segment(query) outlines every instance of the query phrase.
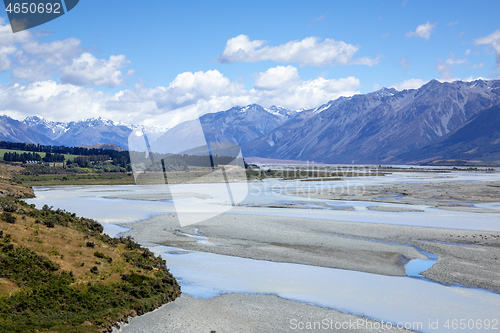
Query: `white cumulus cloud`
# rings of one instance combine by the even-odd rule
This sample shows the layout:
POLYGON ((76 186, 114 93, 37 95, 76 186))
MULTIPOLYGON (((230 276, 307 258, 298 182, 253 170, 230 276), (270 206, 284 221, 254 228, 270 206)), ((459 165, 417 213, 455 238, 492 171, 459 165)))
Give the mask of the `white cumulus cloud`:
POLYGON ((286 86, 294 85, 299 82, 300 79, 297 68, 290 66, 277 66, 257 75, 254 86, 258 90, 267 90, 271 91, 282 88, 286 86))
POLYGON ((4 72, 10 70, 11 68, 12 63, 10 58, 10 54, 11 55, 16 52, 16 48, 12 46, 0 46, 0 72, 4 72))
POLYGON ((277 66, 257 75, 254 87, 250 92, 251 101, 266 106, 277 105, 293 109, 307 109, 312 108, 342 96, 351 96, 360 92, 356 91, 360 84, 359 79, 351 76, 346 78, 334 79, 330 79, 320 78, 308 80, 302 80, 299 75, 297 68, 290 66, 277 66))
POLYGON ((126 78, 134 71, 122 72, 123 68, 131 63, 122 55, 113 55, 108 59, 99 59, 82 49, 80 39, 70 38, 44 43, 37 40, 32 32, 26 30, 16 33, 12 33, 10 25, 5 23, 4 19, 0 17, 0 72, 12 71, 11 78, 33 82, 39 82, 54 79, 59 76, 62 83, 70 83, 74 85, 90 85, 116 87, 126 83, 126 78))
POLYGON ((126 76, 122 73, 121 68, 128 66, 130 61, 123 55, 110 56, 109 60, 103 59, 98 59, 89 53, 82 53, 79 57, 74 59, 70 65, 61 68, 62 75, 59 80, 63 83, 68 83, 76 85, 90 85, 116 87, 125 84, 127 77, 134 72, 129 72, 126 76))
MULTIPOLYGON (((127 84, 127 80, 134 72, 126 69, 131 63, 124 55, 112 55, 107 58, 98 58, 83 48, 79 39, 71 38, 43 43, 33 32, 25 31, 14 34, 0 17, 0 70, 14 79, 9 83, 0 85, 0 113, 20 119, 28 116, 37 115, 56 121, 75 121, 97 116, 133 124, 146 124, 154 119, 161 115, 175 115, 175 119, 182 119, 182 113, 202 114, 226 110, 237 105, 260 104, 266 107, 276 105, 293 109, 312 108, 342 96, 350 96, 356 93, 361 81, 353 76, 331 79, 324 78, 302 79, 297 68, 293 66, 277 66, 256 74, 253 88, 246 88, 242 82, 231 80, 218 70, 179 73, 168 85, 149 88, 140 82, 130 88, 113 91, 100 91, 95 87, 102 86, 116 88, 127 84)), ((355 57, 360 47, 339 41, 311 37, 274 47, 266 46, 264 41, 251 41, 245 34, 230 40, 221 58, 226 62, 272 60, 279 62, 296 62, 302 65, 313 65, 322 66, 340 64, 359 64, 374 65, 379 59, 355 57)))
POLYGON ((500 70, 500 30, 497 30, 487 36, 479 38, 475 40, 475 44, 480 45, 492 45, 496 53, 496 61, 498 69, 500 70))
POLYGON ((406 34, 407 37, 418 37, 423 38, 428 40, 429 39, 432 32, 436 25, 437 24, 431 24, 430 22, 426 22, 425 24, 418 25, 415 31, 411 31, 406 34))
POLYGON ((244 89, 240 83, 232 82, 217 70, 210 70, 205 72, 199 71, 194 73, 190 72, 185 72, 180 74, 170 83, 168 87, 164 89, 164 93, 159 103, 160 108, 164 108, 173 109, 183 107, 187 105, 194 104, 201 100, 207 101, 211 100, 230 99, 244 94, 244 89))
POLYGON ((29 32, 24 31, 14 34, 11 29, 9 24, 5 24, 5 19, 0 16, 0 72, 4 72, 12 69, 12 58, 18 51, 20 43, 27 42, 31 40, 31 36, 29 32))
POLYGON ((43 58, 44 62, 60 66, 69 64, 73 58, 76 58, 82 51, 80 44, 81 44, 81 40, 74 38, 70 38, 63 40, 58 40, 47 43, 40 43, 37 41, 31 41, 23 44, 22 48, 24 52, 30 55, 35 55, 43 58))
POLYGON ((169 85, 149 88, 137 83, 133 88, 111 93, 98 91, 91 87, 85 87, 68 83, 61 83, 51 80, 29 83, 12 83, 0 86, 0 112, 21 119, 27 116, 38 115, 50 120, 65 121, 73 121, 99 116, 117 121, 135 124, 164 125, 152 122, 152 118, 158 120, 158 116, 169 114, 168 119, 183 119, 183 113, 196 114, 200 115, 225 110, 237 105, 242 106, 255 103, 268 107, 274 105, 282 106, 293 109, 312 108, 342 96, 350 96, 357 93, 361 82, 355 77, 332 79, 321 78, 302 80, 296 67, 290 66, 278 66, 257 74, 253 88, 249 90, 244 88, 242 83, 230 80, 217 70, 211 70, 204 72, 187 72, 179 74, 169 85))
POLYGON ((32 39, 30 31, 23 31, 16 33, 12 33, 10 25, 5 23, 5 19, 2 17, 0 17, 0 46, 12 45, 18 43, 23 43, 28 41, 32 39))
POLYGON ((408 89, 417 89, 419 88, 428 82, 428 81, 423 80, 419 79, 409 79, 391 86, 391 88, 395 88, 396 90, 400 91, 408 89))
POLYGON ((243 34, 236 37, 229 39, 223 52, 218 61, 223 63, 246 62, 254 62, 270 60, 281 63, 297 63, 304 66, 322 66, 339 65, 360 64, 372 66, 378 63, 380 59, 367 57, 353 58, 359 50, 361 46, 349 44, 342 41, 337 41, 328 38, 322 41, 316 37, 308 37, 298 41, 293 41, 277 46, 265 46, 266 41, 258 40, 251 41, 248 36, 243 34))
POLYGON ((101 93, 89 88, 84 88, 72 85, 59 84, 51 79, 46 81, 23 84, 17 83, 12 83, 0 86, 0 109, 3 114, 7 114, 21 119, 27 116, 38 115, 52 120, 63 121, 79 120, 100 115, 102 110, 102 103, 105 96, 101 93))
POLYGON ((72 60, 81 54, 80 40, 73 38, 69 38, 64 40, 58 40, 48 43, 39 43, 38 41, 32 40, 22 44, 20 50, 14 60, 16 65, 12 70, 12 77, 33 82, 46 80, 51 78, 55 73, 59 73, 63 68, 71 64, 72 60))

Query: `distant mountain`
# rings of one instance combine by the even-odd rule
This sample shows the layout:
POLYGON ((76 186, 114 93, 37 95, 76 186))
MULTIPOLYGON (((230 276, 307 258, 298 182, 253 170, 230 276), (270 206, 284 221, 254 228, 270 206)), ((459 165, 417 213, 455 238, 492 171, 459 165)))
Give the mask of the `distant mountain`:
POLYGON ((69 128, 67 123, 60 122, 56 122, 48 121, 40 117, 36 116, 32 116, 24 119, 23 122, 24 124, 28 125, 31 131, 35 131, 48 137, 55 140, 67 131, 69 128))
POLYGON ((92 118, 83 121, 75 122, 70 122, 68 125, 68 130, 58 137, 57 140, 67 146, 92 145, 104 143, 111 143, 126 148, 128 143, 128 136, 133 130, 124 125, 116 125, 113 121, 100 118, 92 118))
MULTIPOLYGON (((433 159, 458 159, 499 160, 498 147, 500 138, 498 132, 499 125, 500 81, 442 82, 433 80, 419 88, 401 91, 386 88, 367 94, 338 98, 314 109, 297 112, 278 107, 265 108, 255 104, 203 115, 198 121, 186 121, 170 129, 150 128, 120 124, 100 118, 68 123, 46 121, 39 117, 30 117, 20 122, 5 116, 0 117, 0 140, 72 146, 110 144, 128 148, 128 137, 133 131, 146 132, 149 140, 165 152, 181 153, 187 151, 194 152, 205 149, 205 139, 210 142, 229 142, 241 146, 243 156, 286 160, 340 163, 412 163, 429 161, 433 159), (202 128, 204 135, 199 135, 202 128)), ((140 139, 137 144, 144 145, 144 139, 140 139)))
POLYGON ((398 159, 404 162, 411 161, 425 162, 435 160, 457 159, 466 160, 500 161, 500 104, 479 113, 476 117, 462 127, 427 146, 417 150, 409 152, 398 157, 398 159))
POLYGON ((458 129, 474 118, 485 109, 492 106, 500 101, 500 81, 483 81, 465 82, 457 81, 450 83, 433 80, 418 89, 400 91, 385 88, 372 93, 337 99, 315 109, 302 112, 271 132, 242 146, 245 156, 336 163, 392 163, 398 161, 401 154, 408 153, 406 161, 412 161, 411 152, 425 146, 458 129))
POLYGON ((253 104, 245 107, 234 107, 226 111, 206 114, 199 118, 199 123, 196 121, 190 121, 184 122, 176 126, 169 130, 157 139, 157 142, 161 142, 163 152, 167 152, 178 153, 188 151, 195 146, 204 144, 196 134, 200 129, 200 123, 205 137, 208 142, 228 142, 240 145, 263 136, 295 116, 296 112, 283 108, 273 107, 266 109, 259 105, 253 104))
POLYGON ((113 121, 100 118, 92 118, 82 121, 66 123, 49 121, 39 117, 34 116, 26 118, 23 123, 29 127, 29 132, 38 133, 50 138, 57 144, 67 146, 93 145, 105 143, 110 143, 125 148, 127 147, 127 139, 132 130, 130 127, 123 125, 114 123, 113 121))
POLYGON ((206 137, 207 141, 220 142, 231 142, 241 145, 264 135, 278 127, 296 115, 296 111, 291 111, 283 108, 273 107, 267 109, 257 104, 253 104, 245 107, 234 107, 226 111, 214 113, 206 114, 200 118, 200 122, 206 137))
POLYGON ((13 119, 7 116, 0 116, 0 141, 22 142, 31 143, 37 143, 47 145, 51 145, 55 143, 51 138, 31 129, 28 125, 22 122, 13 119))
MULTIPOLYGON (((4 130, 0 139, 8 141, 14 141, 31 142, 69 146, 93 146, 106 143, 119 146, 123 148, 128 148, 128 136, 134 130, 142 130, 142 126, 134 126, 114 123, 113 121, 100 118, 92 118, 82 121, 66 123, 49 121, 37 116, 28 117, 20 122, 5 116, 3 123, 8 123, 16 129, 15 133, 11 130, 4 130)), ((207 140, 219 142, 230 142, 241 144, 259 137, 269 132, 294 116, 296 112, 279 107, 264 108, 256 104, 243 107, 234 107, 229 110, 205 115, 199 118, 207 140)), ((149 133, 154 137, 164 136, 159 141, 173 144, 179 151, 183 150, 183 143, 189 143, 188 149, 192 147, 192 133, 196 132, 195 128, 199 128, 199 123, 195 121, 187 121, 169 130, 153 127, 144 128, 149 133)))

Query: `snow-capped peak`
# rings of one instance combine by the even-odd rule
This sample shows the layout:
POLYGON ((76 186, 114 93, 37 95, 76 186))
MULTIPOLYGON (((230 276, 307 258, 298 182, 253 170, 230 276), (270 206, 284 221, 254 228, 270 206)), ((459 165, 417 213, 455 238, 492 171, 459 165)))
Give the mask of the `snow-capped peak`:
POLYGON ((85 120, 77 122, 76 123, 88 126, 97 126, 101 125, 108 126, 115 126, 115 123, 111 120, 100 117, 92 117, 94 118, 89 118, 85 120))
POLYGON ((288 115, 293 112, 292 111, 283 107, 272 105, 274 106, 272 106, 268 108, 265 108, 263 109, 271 114, 278 116, 284 116, 288 115))
POLYGON ((47 130, 54 135, 58 135, 67 131, 69 128, 67 123, 50 121, 38 116, 32 116, 24 118, 23 123, 30 127, 43 128, 47 131, 47 130))
POLYGON ((31 117, 26 117, 23 121, 25 124, 30 125, 38 124, 46 121, 44 119, 43 117, 35 116, 29 116, 31 117))
POLYGON ((392 96, 399 92, 394 88, 382 88, 382 89, 372 92, 371 94, 376 96, 383 97, 392 96))
POLYGON ((318 107, 313 110, 313 113, 320 113, 325 110, 331 107, 334 102, 335 101, 329 101, 329 102, 318 107))

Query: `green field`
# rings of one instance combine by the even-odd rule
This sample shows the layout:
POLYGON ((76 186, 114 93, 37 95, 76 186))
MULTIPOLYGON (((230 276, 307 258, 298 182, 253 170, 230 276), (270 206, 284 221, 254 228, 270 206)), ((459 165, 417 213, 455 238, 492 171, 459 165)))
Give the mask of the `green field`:
POLYGON ((131 173, 123 173, 115 172, 117 173, 87 174, 54 174, 32 175, 23 175, 21 174, 14 176, 14 180, 24 185, 31 186, 63 185, 126 185, 135 184, 134 178, 131 173))
MULTIPOLYGON (((19 154, 26 153, 33 153, 32 151, 16 150, 4 149, 0 149, 0 160, 4 161, 3 160, 4 154, 8 152, 13 153, 15 152, 19 154)), ((65 160, 71 160, 79 156, 80 155, 64 154, 65 160)), ((43 158, 44 158, 46 154, 47 153, 40 152, 36 152, 43 158)))

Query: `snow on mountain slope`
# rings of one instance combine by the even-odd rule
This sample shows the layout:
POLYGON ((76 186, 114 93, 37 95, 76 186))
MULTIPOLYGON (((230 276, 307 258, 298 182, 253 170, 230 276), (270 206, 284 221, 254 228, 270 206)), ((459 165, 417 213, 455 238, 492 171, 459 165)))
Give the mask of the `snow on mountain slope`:
POLYGON ((243 145, 244 156, 251 156, 335 163, 369 163, 388 162, 396 160, 395 156, 422 147, 462 126, 483 110, 500 101, 500 81, 486 81, 464 82, 458 81, 451 83, 433 80, 418 89, 405 90, 399 92, 393 89, 384 89, 368 94, 337 99, 318 108, 300 113, 295 117, 266 135, 243 145))
POLYGON ((200 124, 203 131, 205 139, 209 142, 228 142, 240 145, 244 143, 262 136, 268 133, 282 124, 295 115, 295 112, 282 108, 272 107, 267 109, 255 104, 242 107, 234 107, 226 111, 206 114, 199 118, 199 122, 195 120, 183 122, 169 130, 156 141, 164 143, 166 149, 170 152, 180 152, 192 148, 193 140, 193 133, 200 130, 200 124))
POLYGON ((50 145, 55 143, 51 138, 44 135, 33 130, 29 126, 22 122, 18 121, 6 116, 0 116, 0 141, 20 142, 31 143, 36 143, 50 145))
MULTIPOLYGON (((398 91, 392 88, 386 88, 367 94, 338 98, 314 109, 297 112, 274 106, 267 108, 254 104, 204 115, 195 121, 186 121, 170 129, 127 125, 100 118, 68 123, 51 122, 38 117, 28 117, 22 123, 5 116, 0 118, 0 139, 11 141, 20 141, 73 146, 111 143, 127 148, 129 134, 133 131, 146 132, 150 139, 178 152, 193 148, 192 140, 215 142, 230 142, 242 146, 243 156, 336 163, 379 163, 412 162, 412 151, 416 160, 423 160, 427 151, 437 157, 435 149, 422 150, 422 148, 437 143, 466 125, 484 111, 500 102, 500 81, 444 82, 433 80, 418 89, 398 91), (203 134, 194 136, 195 132, 200 132, 200 123, 203 134)), ((480 159, 480 152, 474 157, 480 159)))

